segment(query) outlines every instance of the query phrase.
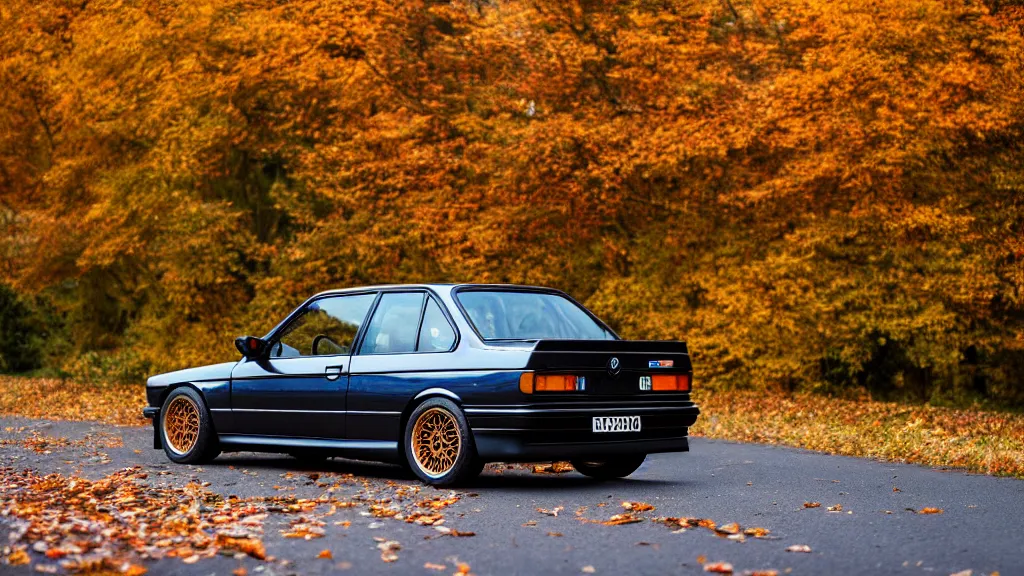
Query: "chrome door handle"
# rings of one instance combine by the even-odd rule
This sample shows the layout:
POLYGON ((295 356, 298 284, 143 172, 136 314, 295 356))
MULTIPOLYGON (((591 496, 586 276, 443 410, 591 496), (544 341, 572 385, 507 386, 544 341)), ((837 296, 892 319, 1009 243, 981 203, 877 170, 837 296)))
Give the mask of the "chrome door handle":
POLYGON ((330 381, 334 381, 339 379, 342 373, 343 365, 338 365, 334 366, 329 366, 325 368, 325 375, 326 379, 330 381))

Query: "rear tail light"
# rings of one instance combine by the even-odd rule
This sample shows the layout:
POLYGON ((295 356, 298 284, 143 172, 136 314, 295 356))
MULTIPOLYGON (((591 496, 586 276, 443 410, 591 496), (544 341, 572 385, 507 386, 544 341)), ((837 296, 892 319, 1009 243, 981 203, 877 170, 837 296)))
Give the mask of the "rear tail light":
POLYGON ((537 374, 529 372, 521 374, 519 386, 520 391, 526 394, 531 394, 535 392, 581 392, 586 390, 586 380, 584 376, 568 375, 537 374))
POLYGON ((690 390, 690 377, 686 374, 661 374, 652 376, 652 391, 677 391, 686 392, 690 390))

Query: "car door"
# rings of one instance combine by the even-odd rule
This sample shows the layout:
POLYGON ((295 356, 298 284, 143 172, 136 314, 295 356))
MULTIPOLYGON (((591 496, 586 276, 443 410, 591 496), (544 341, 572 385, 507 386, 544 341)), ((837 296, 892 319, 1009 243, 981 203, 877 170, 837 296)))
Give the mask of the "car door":
POLYGON ((445 364, 439 354, 452 351, 457 343, 457 334, 439 301, 424 291, 383 292, 361 339, 358 353, 353 356, 348 391, 347 438, 357 440, 380 440, 393 441, 400 436, 401 410, 418 389, 429 387, 445 364))
POLYGON ((345 434, 346 394, 351 348, 377 296, 375 292, 347 295, 329 295, 309 302, 283 326, 268 338, 269 355, 261 359, 241 361, 232 372, 231 403, 236 433, 266 436, 341 439, 345 434))

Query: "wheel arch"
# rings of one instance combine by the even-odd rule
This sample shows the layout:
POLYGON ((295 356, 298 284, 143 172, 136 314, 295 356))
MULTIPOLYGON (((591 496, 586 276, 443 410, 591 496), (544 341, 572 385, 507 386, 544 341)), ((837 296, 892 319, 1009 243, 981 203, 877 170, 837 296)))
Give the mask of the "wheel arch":
POLYGON ((217 457, 221 452, 219 436, 209 405, 209 398, 200 383, 185 381, 170 384, 158 394, 160 411, 154 421, 154 448, 164 448, 169 458, 175 463, 200 463, 207 462, 217 457), (163 445, 164 423, 165 414, 163 408, 170 396, 174 395, 176 391, 182 391, 181 395, 194 396, 190 401, 198 403, 201 414, 197 432, 200 436, 196 439, 197 444, 184 453, 174 453, 178 456, 172 456, 170 449, 163 445), (205 434, 202 432, 205 426, 205 434))
POLYGON ((422 403, 432 398, 443 398, 453 401, 460 409, 463 404, 462 399, 455 393, 443 387, 431 387, 420 392, 408 401, 400 416, 399 428, 398 451, 398 456, 401 462, 405 460, 405 432, 408 421, 413 411, 422 403))
POLYGON ((159 407, 162 407, 169 395, 175 390, 184 387, 192 388, 194 390, 199 394, 207 410, 209 410, 209 403, 202 389, 191 382, 182 382, 167 386, 159 395, 159 407))
POLYGON ((162 442, 160 429, 162 425, 162 408, 168 397, 173 391, 182 388, 190 388, 198 394, 203 403, 203 407, 207 412, 209 419, 209 424, 215 438, 217 434, 216 426, 209 408, 209 402, 202 388, 191 382, 182 382, 167 386, 159 395, 159 406, 161 409, 160 415, 157 417, 158 421, 154 423, 154 448, 162 448, 162 442))

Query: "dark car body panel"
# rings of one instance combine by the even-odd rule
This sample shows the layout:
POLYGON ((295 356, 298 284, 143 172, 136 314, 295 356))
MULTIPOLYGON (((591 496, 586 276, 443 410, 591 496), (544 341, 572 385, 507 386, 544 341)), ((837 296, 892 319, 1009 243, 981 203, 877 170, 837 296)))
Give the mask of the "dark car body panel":
MULTIPOLYGON (((163 396, 168 388, 185 383, 189 383, 203 390, 211 390, 219 384, 230 382, 232 369, 238 362, 228 362, 219 364, 181 370, 150 377, 147 383, 147 399, 151 406, 159 406, 163 396)), ((229 408, 229 397, 225 396, 217 399, 224 401, 229 408)))
POLYGON ((321 298, 352 294, 378 294, 367 319, 371 317, 383 292, 422 292, 437 302, 456 334, 452 351, 379 354, 358 354, 366 321, 352 344, 356 354, 250 359, 153 376, 147 383, 148 414, 157 426, 159 408, 170 389, 181 385, 196 387, 206 400, 222 449, 231 450, 249 449, 286 452, 301 448, 320 449, 351 457, 391 460, 398 458, 405 418, 422 399, 439 395, 455 401, 465 412, 478 452, 484 460, 528 460, 688 450, 687 433, 700 411, 685 392, 642 392, 638 387, 639 376, 656 374, 693 374, 686 343, 673 341, 579 340, 490 341, 482 339, 468 320, 456 297, 459 291, 468 289, 541 291, 569 297, 555 290, 531 287, 462 285, 401 285, 326 292, 310 298, 264 337, 271 342, 307 304, 321 298), (519 388, 520 376, 528 370, 539 374, 568 372, 587 378, 585 392, 524 394, 519 388), (593 416, 641 415, 643 425, 640 432, 596 433, 590 428, 593 416), (652 369, 652 361, 667 365, 652 369), (617 359, 614 371, 609 364, 613 357, 617 359))
POLYGON ((337 379, 327 378, 327 368, 347 366, 350 358, 346 355, 287 358, 272 358, 239 361, 232 373, 231 406, 234 417, 231 428, 223 432, 276 436, 296 436, 340 439, 345 437, 346 397, 347 380, 343 368, 339 368, 337 379))

